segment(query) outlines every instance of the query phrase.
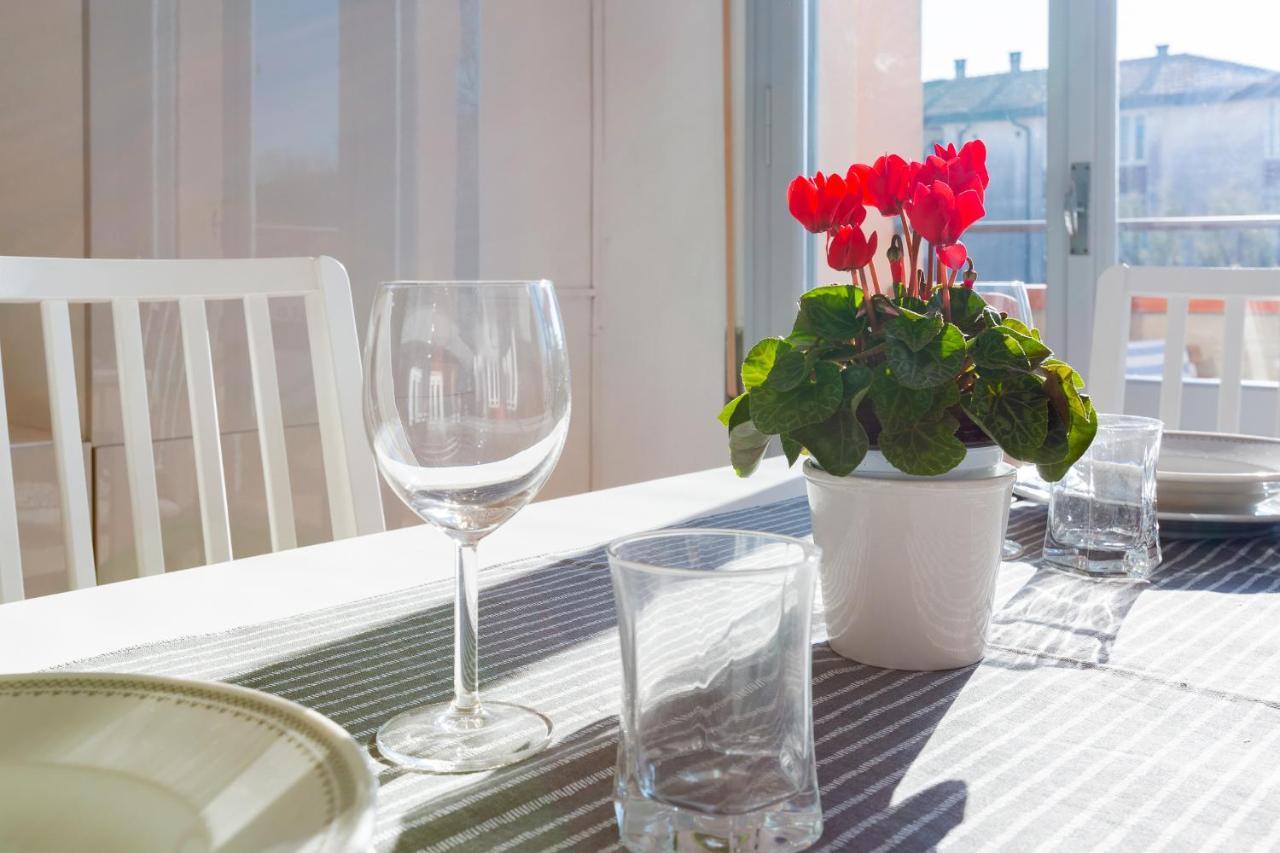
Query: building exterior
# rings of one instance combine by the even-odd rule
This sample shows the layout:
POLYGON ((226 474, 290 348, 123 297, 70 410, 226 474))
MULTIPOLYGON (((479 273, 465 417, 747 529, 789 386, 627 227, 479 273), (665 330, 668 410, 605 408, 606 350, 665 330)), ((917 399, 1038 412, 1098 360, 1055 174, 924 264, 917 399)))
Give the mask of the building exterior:
MULTIPOLYGON (((1162 44, 1153 56, 1120 62, 1118 166, 1121 259, 1130 263, 1263 266, 1280 265, 1280 232, 1276 229, 1201 230, 1182 228, 1156 229, 1122 221, 1128 218, 1280 213, 1280 72, 1191 54, 1175 54, 1162 44)), ((1020 69, 1020 53, 1011 53, 1009 72, 968 78, 963 60, 957 60, 955 77, 924 83, 924 144, 928 151, 936 140, 960 142, 979 137, 986 142, 992 182, 986 197, 988 221, 1044 220, 1046 71, 1020 69)), ((1000 233, 974 233, 965 240, 972 254, 981 260, 984 279, 1044 282, 1044 231, 1000 233)))

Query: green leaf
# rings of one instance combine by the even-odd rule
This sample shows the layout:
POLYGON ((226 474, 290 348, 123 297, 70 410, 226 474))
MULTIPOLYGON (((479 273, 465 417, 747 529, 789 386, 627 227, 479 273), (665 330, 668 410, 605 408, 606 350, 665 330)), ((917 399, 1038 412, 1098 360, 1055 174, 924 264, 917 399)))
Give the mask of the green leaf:
POLYGON ((1035 451, 1020 457, 1021 461, 1042 465, 1051 465, 1062 461, 1067 454, 1069 449, 1067 425, 1058 414, 1056 408, 1050 404, 1047 408, 1048 418, 1048 427, 1046 439, 1042 445, 1035 451))
POLYGON ((1073 417, 1067 428, 1067 438, 1068 450, 1066 455, 1060 462, 1037 465, 1039 476, 1047 482, 1054 482, 1062 478, 1069 469, 1088 449, 1095 437, 1098 425, 1097 413, 1088 397, 1082 395, 1086 415, 1080 418, 1073 417))
POLYGON ((1039 330, 1032 327, 1028 327, 1024 322, 1012 317, 1006 317, 1001 324, 1025 336, 1034 338, 1037 342, 1041 340, 1039 330))
POLYGON ((912 311, 918 314, 923 314, 927 312, 928 308, 928 304, 926 301, 914 296, 904 296, 895 303, 899 307, 912 311))
POLYGON ((788 462, 788 467, 793 466, 804 449, 802 443, 788 434, 783 434, 781 438, 782 447, 788 462))
POLYGON ((1083 380, 1077 372, 1064 362, 1054 359, 1048 359, 1039 366, 1045 377, 1045 390, 1057 415, 1066 423, 1068 453, 1059 462, 1038 465, 1040 477, 1050 482, 1060 479, 1066 472, 1087 450, 1096 434, 1098 422, 1097 413, 1089 397, 1080 392, 1084 385, 1083 380))
POLYGON ((718 420, 725 426, 730 429, 749 418, 748 394, 744 392, 728 402, 718 415, 718 420))
POLYGON ((932 389, 917 389, 904 386, 895 381, 891 375, 881 372, 871 384, 870 395, 876 416, 885 430, 894 430, 904 428, 913 422, 924 418, 933 408, 934 394, 932 389))
POLYGON ((797 321, 797 327, 803 327, 803 331, 828 340, 850 340, 866 330, 867 320, 856 315, 862 305, 863 295, 861 289, 848 285, 830 285, 807 291, 800 299, 800 317, 797 321))
POLYGON ((783 342, 785 348, 779 349, 765 383, 776 390, 781 391, 786 391, 796 387, 807 377, 811 368, 808 354, 794 348, 783 342))
POLYGON ((1039 366, 1047 374, 1056 374, 1062 381, 1069 377, 1071 386, 1077 390, 1082 390, 1084 386, 1084 381, 1081 375, 1067 364, 1059 359, 1048 359, 1039 366))
POLYGON ((904 343, 894 338, 887 338, 887 363, 898 382, 909 387, 918 388, 929 388, 954 379, 963 366, 966 352, 965 338, 954 324, 947 324, 939 335, 918 351, 913 351, 904 343))
POLYGON ((984 330, 968 341, 968 353, 978 367, 1000 370, 1010 370, 1026 372, 1032 370, 1032 364, 1022 345, 1015 337, 1015 332, 1004 327, 997 327, 984 330))
POLYGON ((889 318, 884 325, 884 332, 887 337, 900 341, 914 352, 918 352, 936 338, 945 325, 943 318, 937 314, 919 314, 903 307, 898 316, 889 318))
POLYGON ((729 433, 730 461, 738 477, 747 477, 756 470, 767 449, 772 437, 759 431, 752 422, 748 420, 735 426, 729 433))
POLYGON ((820 360, 827 360, 847 358, 857 354, 856 348, 846 343, 819 346, 808 349, 805 354, 808 361, 809 370, 820 360))
POLYGON ((753 346, 744 360, 741 370, 741 376, 744 389, 748 392, 765 383, 780 353, 794 349, 793 345, 780 338, 765 338, 753 346))
MULTIPOLYGON (((950 291, 950 321, 966 334, 974 334, 988 325, 988 318, 985 312, 988 306, 981 296, 971 289, 953 286, 945 289, 950 291)), ((928 304, 928 310, 942 314, 942 298, 943 288, 939 288, 932 296, 928 304)))
POLYGON ((973 391, 963 403, 965 410, 974 421, 1006 451, 1016 458, 1025 459, 1039 450, 1047 439, 1049 399, 1039 379, 1026 373, 1004 372, 990 372, 979 377, 973 391))
POLYGON ((865 456, 869 443, 865 430, 854 414, 852 407, 842 407, 832 417, 820 423, 807 426, 795 431, 794 435, 801 442, 822 469, 833 476, 844 476, 855 470, 865 456))
POLYGON ((1033 365, 1053 355, 1052 350, 1041 342, 1038 332, 1033 335, 1022 331, 1028 328, 1023 324, 1011 318, 1006 318, 1003 325, 997 328, 1019 342, 1027 356, 1031 359, 1033 365))
POLYGON ((873 380, 873 373, 868 367, 858 364, 847 366, 841 375, 844 387, 844 401, 855 413, 858 406, 871 387, 873 380))
POLYGON ((949 471, 962 461, 966 452, 965 445, 954 435, 960 423, 948 413, 939 417, 915 421, 892 431, 886 430, 880 434, 878 441, 879 448, 889 462, 905 473, 916 475, 937 475, 949 471))
POLYGON ((814 380, 804 382, 789 391, 779 391, 765 384, 754 388, 750 393, 751 418, 761 432, 771 434, 793 431, 807 425, 820 422, 830 417, 840 405, 844 396, 844 388, 839 367, 831 362, 819 362, 814 369, 814 380))

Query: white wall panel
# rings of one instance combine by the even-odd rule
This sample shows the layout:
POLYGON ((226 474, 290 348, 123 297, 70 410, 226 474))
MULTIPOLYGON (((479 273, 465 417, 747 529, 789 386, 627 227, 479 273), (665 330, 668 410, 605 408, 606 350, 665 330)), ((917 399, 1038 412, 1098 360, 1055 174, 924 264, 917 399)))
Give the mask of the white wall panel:
POLYGON ((571 426, 562 457, 541 498, 578 492, 590 489, 591 393, 591 170, 591 0, 548 0, 537 3, 480 4, 480 43, 478 276, 496 279, 550 279, 556 284, 570 352, 573 404, 571 426))
POLYGON ((723 429, 714 418, 724 399, 725 245, 721 29, 721 4, 666 1, 639 3, 604 1, 596 5, 594 201, 594 251, 597 309, 593 399, 593 488, 607 487, 726 463, 723 429))

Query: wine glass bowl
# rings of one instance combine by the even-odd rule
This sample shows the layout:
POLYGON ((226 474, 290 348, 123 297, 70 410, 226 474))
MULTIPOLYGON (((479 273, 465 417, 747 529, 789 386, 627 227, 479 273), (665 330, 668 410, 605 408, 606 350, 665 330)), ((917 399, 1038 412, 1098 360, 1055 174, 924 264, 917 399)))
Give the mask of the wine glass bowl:
POLYGON ((416 515, 453 539, 457 548, 454 700, 405 712, 384 724, 377 734, 378 749, 391 761, 414 768, 442 772, 488 769, 512 763, 542 748, 550 740, 550 721, 536 711, 505 703, 481 702, 478 689, 476 544, 532 500, 554 469, 567 435, 571 410, 568 357, 554 287, 547 281, 522 282, 392 282, 381 285, 372 310, 364 357, 364 411, 366 427, 380 473, 394 492, 416 515))

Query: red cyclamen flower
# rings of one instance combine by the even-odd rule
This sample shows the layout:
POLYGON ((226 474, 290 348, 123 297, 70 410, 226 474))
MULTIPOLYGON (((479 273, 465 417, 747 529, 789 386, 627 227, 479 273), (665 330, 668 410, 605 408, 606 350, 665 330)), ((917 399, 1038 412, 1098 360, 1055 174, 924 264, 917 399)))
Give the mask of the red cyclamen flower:
MULTIPOLYGON (((980 140, 976 139, 964 144, 957 153, 952 144, 944 151, 951 156, 945 157, 947 164, 947 182, 955 193, 959 194, 969 190, 976 190, 981 197, 989 183, 989 176, 985 165, 986 155, 985 144, 980 140)), ((936 153, 943 150, 935 147, 936 153)))
POLYGON ((941 264, 952 269, 958 269, 967 258, 967 252, 959 238, 968 227, 983 216, 985 212, 979 192, 971 189, 956 194, 947 183, 936 179, 931 185, 917 184, 913 198, 905 210, 914 230, 933 245, 941 264))
POLYGON ((799 176, 793 180, 788 189, 788 203, 791 214, 811 233, 823 233, 844 225, 860 225, 866 216, 860 188, 856 181, 847 181, 837 174, 826 176, 820 171, 812 178, 799 176))
POLYGON ((969 190, 975 190, 982 198, 989 183, 989 176, 985 165, 986 151, 984 142, 976 139, 964 144, 957 152, 953 143, 944 148, 935 144, 934 154, 927 157, 923 163, 917 165, 915 179, 917 184, 931 185, 938 180, 947 183, 956 195, 969 190))
POLYGON ((863 202, 877 208, 882 215, 889 217, 897 216, 902 209, 904 203, 910 199, 914 174, 913 164, 909 164, 900 156, 894 154, 878 158, 872 165, 856 164, 850 168, 848 179, 852 181, 856 177, 861 189, 863 202))
POLYGON ((877 232, 872 231, 869 241, 858 225, 842 225, 832 234, 827 253, 828 264, 835 270, 849 271, 861 268, 871 261, 875 254, 878 238, 877 232))

